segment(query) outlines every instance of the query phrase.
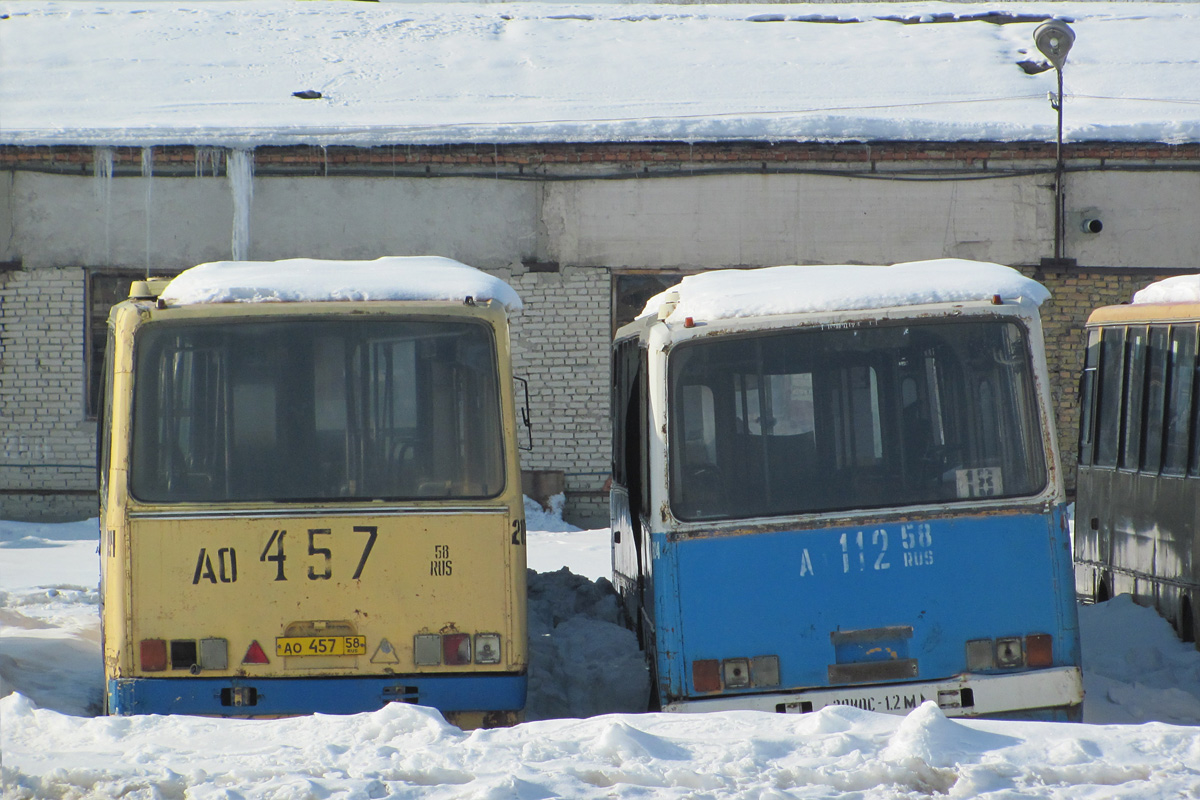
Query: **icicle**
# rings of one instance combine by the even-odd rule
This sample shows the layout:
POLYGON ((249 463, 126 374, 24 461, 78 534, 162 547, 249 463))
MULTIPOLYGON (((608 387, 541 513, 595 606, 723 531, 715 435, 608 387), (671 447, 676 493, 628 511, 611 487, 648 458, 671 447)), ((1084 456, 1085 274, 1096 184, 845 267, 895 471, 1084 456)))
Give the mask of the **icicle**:
POLYGON ((207 171, 212 177, 216 177, 219 173, 222 152, 219 148, 203 147, 197 147, 195 150, 195 163, 196 177, 204 177, 207 171))
POLYGON ((253 196, 254 155, 252 150, 231 150, 228 155, 228 163, 227 172, 233 196, 234 210, 232 237, 232 260, 247 260, 249 251, 250 237, 250 213, 253 196))
POLYGON ((93 169, 93 189, 96 202, 102 207, 104 218, 104 228, 105 248, 102 259, 102 263, 109 263, 111 256, 111 207, 112 185, 114 166, 114 152, 112 148, 104 147, 95 147, 93 153, 94 162, 93 169))
POLYGON ((153 179, 153 147, 143 147, 141 153, 141 170, 145 185, 145 266, 147 280, 150 276, 151 256, 151 239, 153 199, 152 195, 153 179))

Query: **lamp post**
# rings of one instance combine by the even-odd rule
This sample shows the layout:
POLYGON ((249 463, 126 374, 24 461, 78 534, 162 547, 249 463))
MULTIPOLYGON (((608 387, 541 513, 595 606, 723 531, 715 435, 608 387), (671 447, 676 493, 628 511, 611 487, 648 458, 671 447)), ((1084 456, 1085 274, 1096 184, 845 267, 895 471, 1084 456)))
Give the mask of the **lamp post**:
POLYGON ((1063 67, 1075 39, 1074 31, 1064 21, 1053 19, 1040 24, 1034 33, 1034 41, 1038 49, 1056 69, 1058 88, 1057 94, 1051 97, 1051 105, 1057 112, 1056 162, 1055 177, 1055 243, 1054 258, 1055 262, 1061 262, 1063 258, 1064 219, 1064 164, 1062 154, 1063 122, 1063 67))

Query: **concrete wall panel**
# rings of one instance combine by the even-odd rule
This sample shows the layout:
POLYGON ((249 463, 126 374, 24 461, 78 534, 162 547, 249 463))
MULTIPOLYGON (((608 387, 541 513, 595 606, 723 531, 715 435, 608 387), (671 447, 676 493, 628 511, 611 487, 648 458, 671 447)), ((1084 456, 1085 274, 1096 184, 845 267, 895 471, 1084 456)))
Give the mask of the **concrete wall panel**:
POLYGON ((800 175, 726 175, 666 179, 549 183, 544 213, 551 257, 564 263, 618 267, 686 267, 804 263, 884 263, 951 256, 1011 263, 1032 263, 1048 253, 1039 233, 1039 218, 1053 213, 1053 196, 1029 178, 964 181, 911 181, 800 175))

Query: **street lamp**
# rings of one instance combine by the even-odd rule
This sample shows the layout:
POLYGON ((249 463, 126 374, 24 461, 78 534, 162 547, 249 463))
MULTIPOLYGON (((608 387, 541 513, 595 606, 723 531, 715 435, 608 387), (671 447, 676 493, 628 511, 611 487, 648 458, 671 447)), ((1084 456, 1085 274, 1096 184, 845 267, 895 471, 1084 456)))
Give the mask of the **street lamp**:
POLYGON ((1034 32, 1034 39, 1037 49, 1046 57, 1056 70, 1058 85, 1057 95, 1051 95, 1051 105, 1057 112, 1056 176, 1055 183, 1055 247, 1054 260, 1060 263, 1062 259, 1064 219, 1064 189, 1063 185, 1064 169, 1062 154, 1063 122, 1063 67, 1075 39, 1074 31, 1064 21, 1052 19, 1041 24, 1034 32))

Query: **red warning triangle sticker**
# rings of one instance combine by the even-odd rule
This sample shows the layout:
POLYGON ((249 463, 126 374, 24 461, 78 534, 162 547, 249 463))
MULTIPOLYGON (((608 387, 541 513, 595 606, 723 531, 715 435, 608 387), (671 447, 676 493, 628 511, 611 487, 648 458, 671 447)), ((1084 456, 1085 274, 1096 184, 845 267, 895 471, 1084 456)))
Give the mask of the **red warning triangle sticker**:
POLYGON ((254 640, 249 647, 242 661, 243 664, 266 664, 270 663, 266 654, 256 639, 254 640))

